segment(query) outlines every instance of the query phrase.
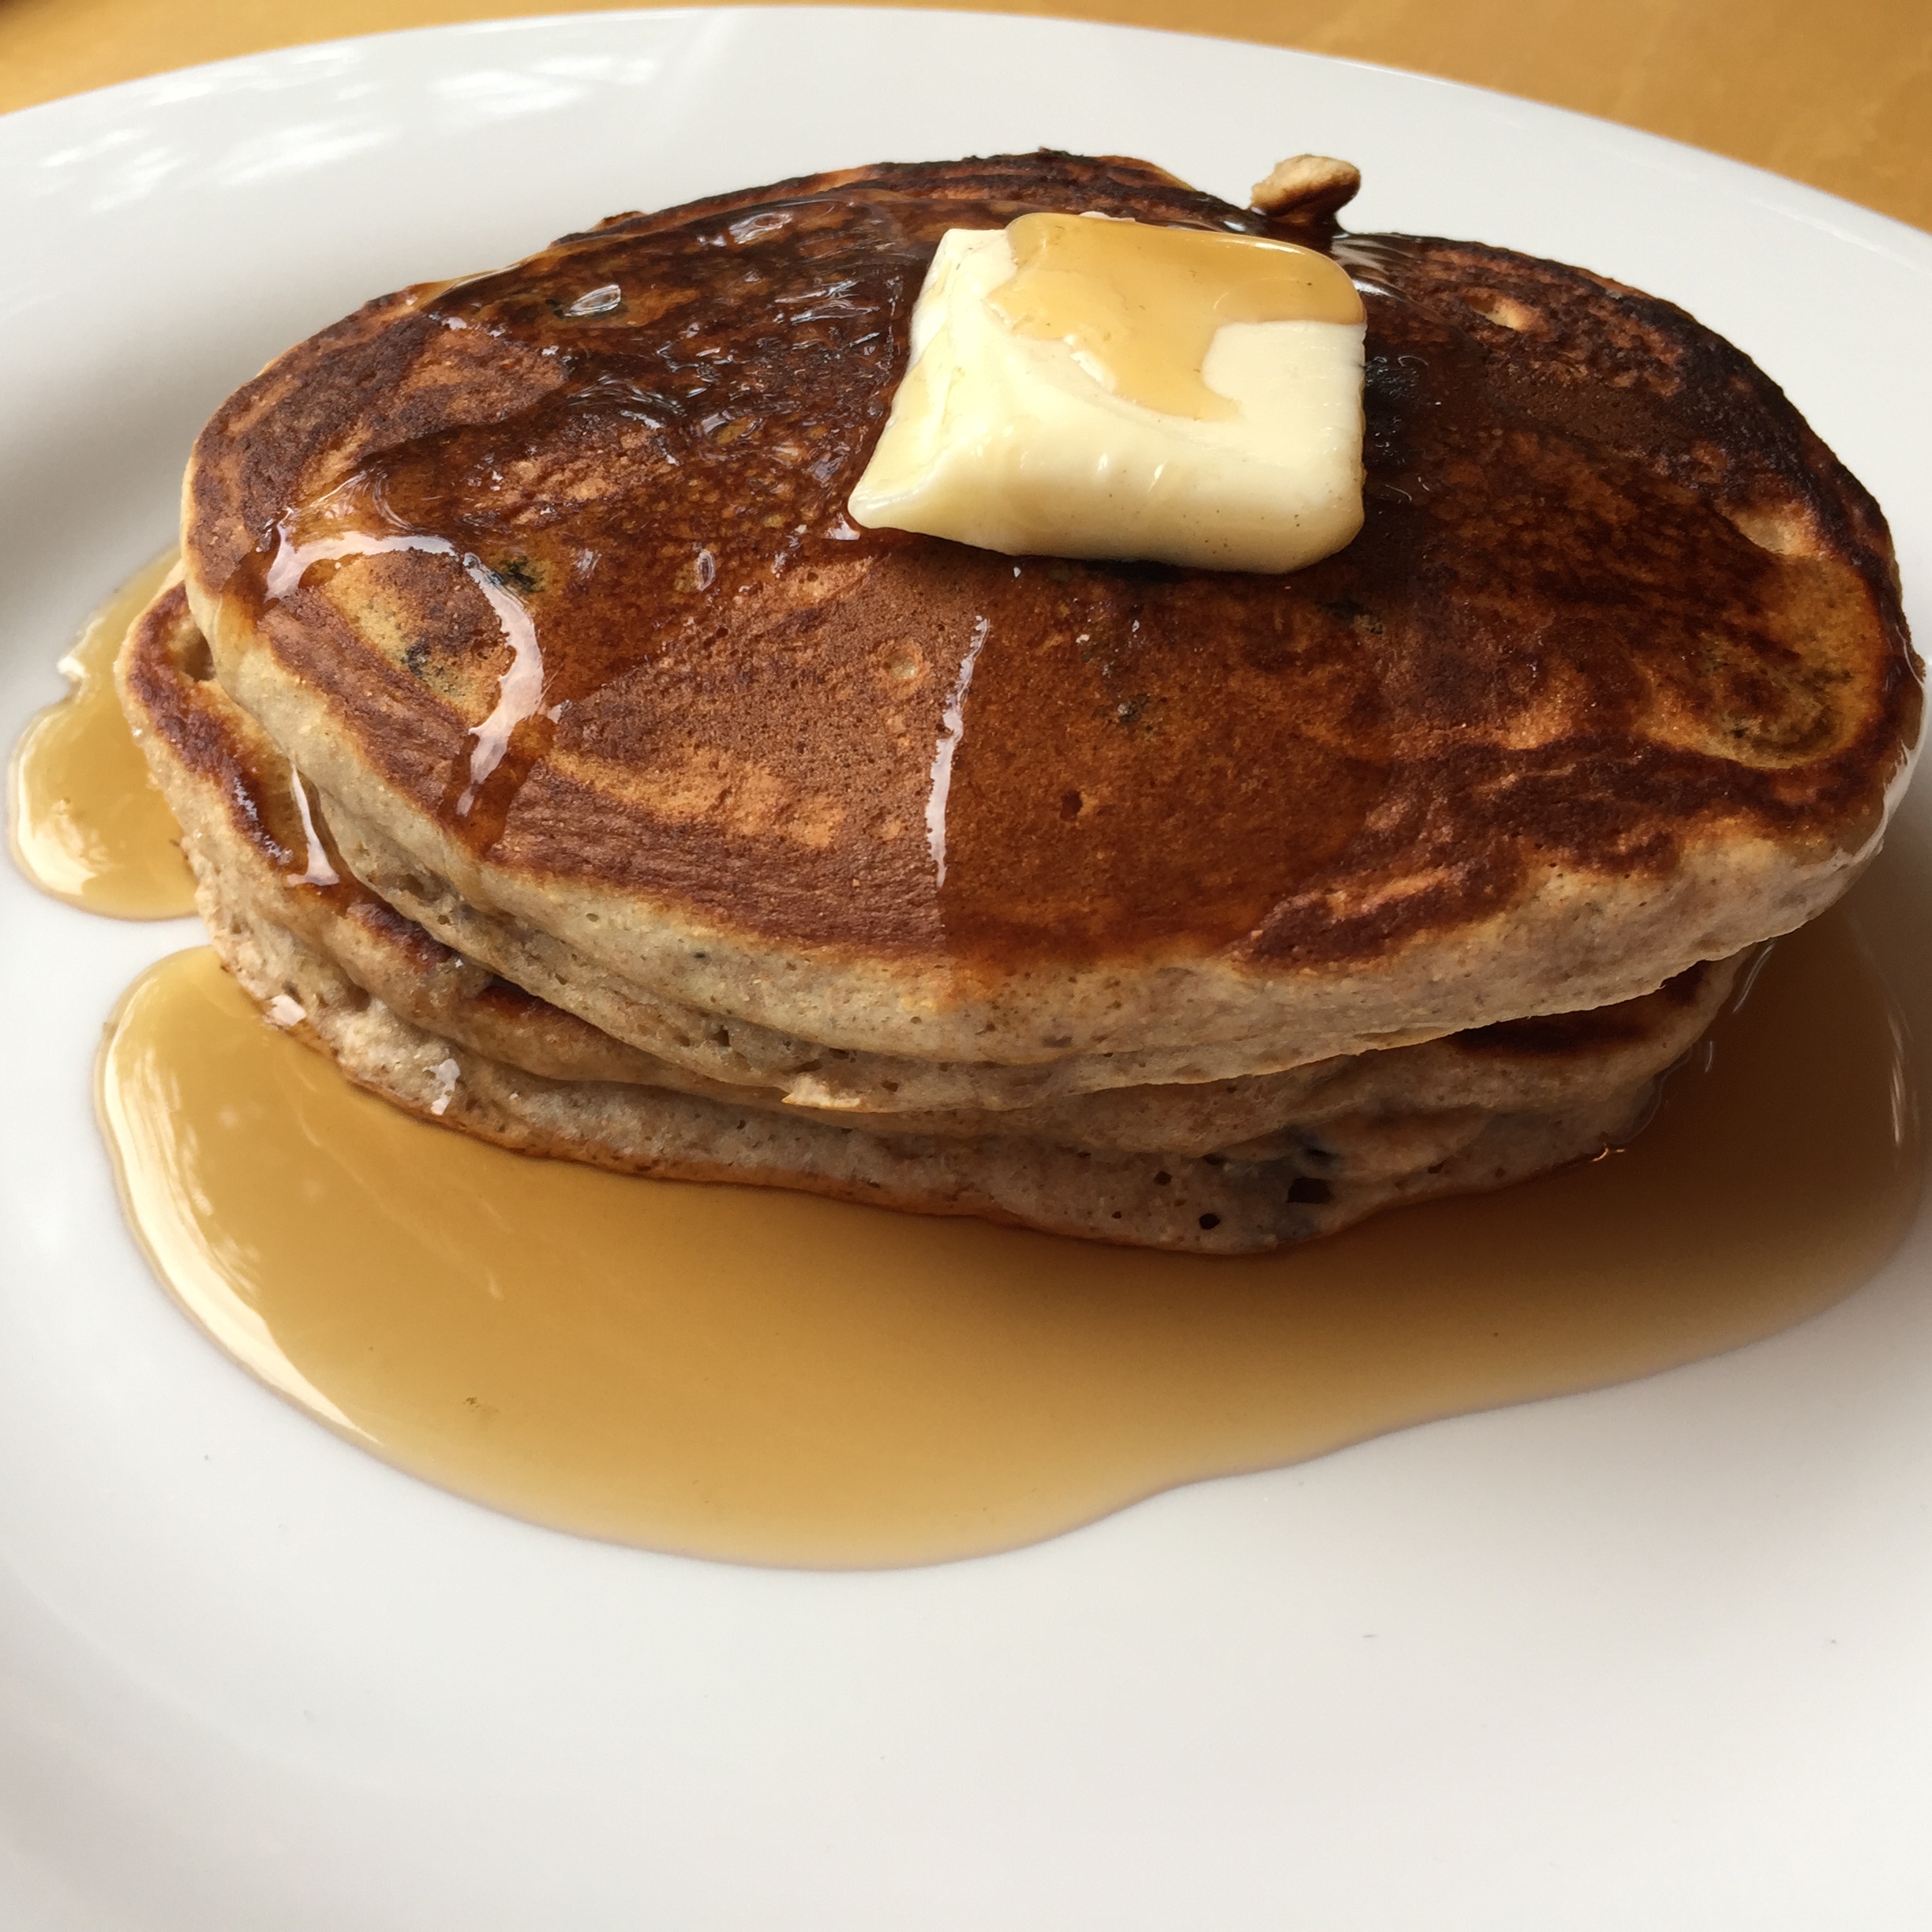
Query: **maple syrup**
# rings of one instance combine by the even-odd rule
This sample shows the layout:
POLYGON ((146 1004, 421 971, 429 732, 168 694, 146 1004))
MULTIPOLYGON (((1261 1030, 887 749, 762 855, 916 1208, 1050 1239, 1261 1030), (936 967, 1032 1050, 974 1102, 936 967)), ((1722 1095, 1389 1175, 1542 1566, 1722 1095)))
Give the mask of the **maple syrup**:
POLYGON ((123 637, 175 566, 172 549, 137 573, 96 612, 58 667, 73 684, 68 697, 43 710, 30 722, 15 749, 9 783, 9 829, 15 859, 30 879, 48 894, 88 911, 131 919, 184 916, 193 911, 193 880, 179 847, 180 831, 123 719, 114 691, 112 667, 123 637))
POLYGON ((987 298, 1022 336, 1066 342, 1105 370, 1116 393, 1147 407, 1195 419, 1222 420, 1238 415, 1237 406, 1208 386, 1201 371, 1218 329, 1228 324, 1312 320, 1361 325, 1364 305, 1347 273, 1328 256, 1295 244, 1246 236, 1041 212, 1020 217, 1008 230, 1017 271, 987 298))
POLYGON ((808 1567, 888 1566, 957 1558, 1037 1541, 1181 1483, 1286 1463, 1433 1417, 1609 1384, 1707 1356, 1783 1329, 1843 1297, 1881 1262, 1904 1231, 1919 1189, 1918 1130, 1893 1009, 1843 910, 1778 944, 1743 1001, 1670 1082, 1658 1118, 1627 1150, 1493 1194, 1423 1204, 1272 1256, 1211 1260, 1109 1247, 740 1188, 639 1181, 511 1154, 417 1121, 346 1084, 328 1062, 264 1023, 205 949, 174 955, 138 980, 118 1011, 100 1058, 99 1104, 129 1217, 163 1279, 195 1320, 253 1372, 327 1424, 402 1468, 498 1509, 579 1533, 714 1558, 808 1567))

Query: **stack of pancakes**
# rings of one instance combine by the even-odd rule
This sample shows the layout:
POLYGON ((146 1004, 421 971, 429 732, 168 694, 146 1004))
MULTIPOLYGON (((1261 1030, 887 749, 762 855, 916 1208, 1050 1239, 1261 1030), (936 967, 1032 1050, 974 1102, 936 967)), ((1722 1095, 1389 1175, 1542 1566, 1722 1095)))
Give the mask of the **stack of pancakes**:
POLYGON ((1468 243, 1336 234, 1331 177, 1242 211, 1136 162, 1043 155, 856 170, 608 223, 500 274, 380 300, 289 352, 224 404, 197 443, 185 488, 183 574, 135 627, 120 665, 125 704, 182 825, 215 943, 264 1009, 400 1105, 513 1148, 644 1174, 769 1184, 1124 1241, 1227 1252, 1307 1237, 1395 1201, 1494 1185, 1598 1151, 1636 1129, 1657 1085, 1724 1002, 1741 955, 1829 904, 1875 848, 1917 736, 1919 690, 1881 515, 1769 381, 1680 310, 1584 272, 1468 243), (1367 522, 1346 551, 1283 578, 1008 556, 852 523, 844 512, 905 366, 908 313, 940 234, 1063 208, 1314 242, 1350 268, 1368 306, 1367 522))

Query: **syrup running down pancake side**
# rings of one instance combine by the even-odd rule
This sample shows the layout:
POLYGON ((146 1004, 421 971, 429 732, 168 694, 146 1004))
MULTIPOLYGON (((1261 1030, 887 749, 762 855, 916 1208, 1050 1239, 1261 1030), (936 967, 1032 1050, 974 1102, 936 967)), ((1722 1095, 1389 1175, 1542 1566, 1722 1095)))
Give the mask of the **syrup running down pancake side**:
POLYGON ((636 1180, 514 1155, 421 1122, 346 1084, 326 1061, 266 1024, 205 949, 164 960, 130 990, 101 1052, 99 1102, 129 1219, 163 1281, 217 1343, 291 1402, 396 1466, 494 1507, 575 1533, 715 1559, 818 1567, 882 1567, 956 1559, 1035 1541, 1179 1484, 1291 1462, 1431 1418, 1609 1384, 1718 1353, 1786 1327, 1841 1299, 1878 1266, 1904 1231, 1919 1185, 1917 1123, 1896 1016, 1850 915, 1841 909, 1777 945, 1738 1008, 1670 1081, 1659 1117, 1628 1149, 1506 1190, 1404 1208, 1305 1247, 1245 1260, 1131 1251, 759 1190, 636 1180))

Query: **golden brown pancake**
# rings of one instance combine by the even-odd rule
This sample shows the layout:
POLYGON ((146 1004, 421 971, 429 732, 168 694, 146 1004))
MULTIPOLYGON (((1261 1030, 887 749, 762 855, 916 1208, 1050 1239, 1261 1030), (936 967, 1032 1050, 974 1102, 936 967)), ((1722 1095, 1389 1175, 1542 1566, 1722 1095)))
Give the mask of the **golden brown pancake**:
POLYGON ((1391 1203, 1492 1185, 1595 1152, 1630 1133, 1649 1106, 1657 1074, 1692 1043, 1728 994, 1735 962, 1695 968, 1650 996, 1609 1010, 1529 1020, 1249 1080, 1111 1091, 1036 1108, 893 1115, 889 1133, 852 1125, 836 1110, 791 1106, 775 1088, 731 1086, 638 1052, 448 950, 345 872, 327 820, 260 728, 212 680, 208 651, 178 585, 164 590, 132 631, 117 668, 125 707, 185 834, 202 911, 222 957, 272 1019, 331 1055, 349 1076, 413 1110, 515 1148, 657 1176, 781 1185, 922 1211, 962 1213, 1092 1237, 1234 1252, 1329 1231, 1391 1203))
POLYGON ((695 1014, 777 1061, 842 1055, 833 1098, 872 1112, 973 1097, 1008 1106, 1108 1087, 1273 1071, 1507 1019, 1619 1003, 1815 914, 1873 851, 1918 732, 1919 690, 1881 515, 1766 376, 1678 309, 1584 271, 1466 242, 1331 234, 1324 210, 1238 210, 1136 162, 1045 155, 848 170, 607 223, 500 273, 378 301, 290 351, 222 406, 197 444, 185 496, 188 593, 223 683, 302 769, 384 895, 425 918, 474 916, 480 956, 650 1052, 695 1014), (851 524, 842 512, 904 368, 908 310, 938 234, 1057 207, 1327 242, 1362 286, 1368 314, 1368 521, 1347 550, 1286 578, 1006 556, 851 524))

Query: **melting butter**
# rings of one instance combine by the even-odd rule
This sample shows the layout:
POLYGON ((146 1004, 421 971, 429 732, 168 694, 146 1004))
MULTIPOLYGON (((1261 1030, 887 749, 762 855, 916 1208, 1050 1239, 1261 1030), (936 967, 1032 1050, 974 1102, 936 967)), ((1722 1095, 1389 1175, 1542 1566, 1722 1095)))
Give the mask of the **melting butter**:
POLYGON ((192 1317, 246 1368, 332 1428, 404 1469, 493 1507, 576 1533, 718 1559, 826 1567, 906 1564, 966 1556, 1039 1540, 1175 1485, 1288 1463, 1431 1418, 1612 1383, 1710 1355, 1778 1331, 1840 1300, 1885 1259, 1911 1221, 1920 1177, 1915 1110, 1895 1013, 1844 911, 1778 943, 1746 999, 1670 1083, 1657 1120, 1626 1151, 1503 1191, 1399 1209, 1302 1249, 1223 1260, 1127 1250, 754 1189, 642 1181, 512 1154, 415 1119, 346 1084, 330 1063, 263 1021, 205 949, 174 955, 137 981, 117 1012, 99 1059, 99 1107, 130 1220, 162 1279, 192 1317))
POLYGON ((1345 271, 1316 251, 1261 238, 1043 212, 1020 218, 1004 230, 950 230, 942 238, 913 313, 908 361, 886 427, 848 507, 859 525, 904 529, 1005 552, 1149 560, 1198 567, 1270 571, 1294 570, 1343 547, 1361 526, 1364 307, 1345 271))
POLYGON ((66 698, 44 710, 29 723, 14 751, 9 791, 9 829, 16 861, 32 883, 51 896, 92 912, 132 919, 185 916, 193 911, 193 880, 179 845, 180 831, 124 721, 114 689, 112 666, 127 630, 174 571, 177 553, 171 550, 139 571, 96 612, 58 667, 74 687, 66 698))

